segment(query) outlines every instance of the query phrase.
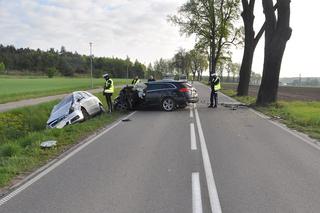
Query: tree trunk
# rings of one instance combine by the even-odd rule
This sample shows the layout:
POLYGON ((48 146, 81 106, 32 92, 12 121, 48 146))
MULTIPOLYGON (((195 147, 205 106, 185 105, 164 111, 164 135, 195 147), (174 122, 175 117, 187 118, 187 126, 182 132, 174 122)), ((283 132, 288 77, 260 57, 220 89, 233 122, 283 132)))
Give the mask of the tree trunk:
POLYGON ((215 48, 216 50, 215 45, 215 44, 213 41, 210 46, 210 59, 211 65, 210 74, 216 73, 216 64, 215 57, 216 59, 215 54, 215 48))
POLYGON ((278 8, 278 21, 273 10, 273 4, 272 0, 263 0, 263 6, 266 19, 265 38, 265 52, 263 72, 262 80, 257 99, 257 105, 266 105, 271 103, 277 101, 277 95, 279 82, 279 78, 282 60, 286 45, 291 36, 292 30, 289 26, 290 18, 290 0, 277 0, 278 8))
POLYGON ((240 81, 237 90, 237 95, 240 96, 247 96, 249 87, 253 59, 255 47, 255 34, 253 26, 254 20, 254 1, 250 1, 250 6, 247 1, 242 0, 243 9, 242 16, 245 28, 245 45, 244 52, 241 65, 239 77, 240 77, 240 81))
POLYGON ((248 95, 248 91, 250 80, 251 73, 252 67, 253 58, 254 54, 254 32, 252 31, 249 36, 246 32, 245 45, 244 52, 241 66, 240 71, 240 75, 239 73, 240 81, 237 90, 237 95, 240 96, 246 96, 248 95))

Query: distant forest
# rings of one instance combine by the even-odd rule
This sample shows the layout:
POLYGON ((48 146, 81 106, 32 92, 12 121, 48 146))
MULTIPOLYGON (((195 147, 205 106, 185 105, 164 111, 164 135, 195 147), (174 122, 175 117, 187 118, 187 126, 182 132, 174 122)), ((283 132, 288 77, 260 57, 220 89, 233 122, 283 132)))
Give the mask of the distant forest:
MULTIPOLYGON (((32 73, 52 77, 56 75, 65 76, 86 75, 90 75, 90 56, 81 55, 76 52, 68 52, 63 45, 59 51, 52 48, 46 51, 41 50, 39 49, 35 50, 28 48, 16 48, 12 45, 8 46, 4 46, 0 44, 0 73, 5 74, 9 74, 12 72, 17 72, 22 74, 32 73)), ((125 59, 105 57, 93 57, 93 75, 96 77, 101 77, 103 73, 108 72, 113 78, 123 78, 127 77, 127 68, 129 71, 129 77, 133 77, 137 75, 142 78, 145 74, 146 70, 146 66, 138 61, 131 62, 129 58, 125 59)))

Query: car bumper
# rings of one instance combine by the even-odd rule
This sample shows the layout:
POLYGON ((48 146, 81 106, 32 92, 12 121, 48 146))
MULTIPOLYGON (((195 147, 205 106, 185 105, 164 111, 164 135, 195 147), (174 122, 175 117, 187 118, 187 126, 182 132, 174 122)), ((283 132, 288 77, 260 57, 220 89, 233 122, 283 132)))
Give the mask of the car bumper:
POLYGON ((52 122, 52 123, 47 125, 47 128, 56 128, 60 129, 66 126, 67 125, 76 123, 81 121, 85 118, 80 110, 77 110, 66 116, 65 118, 58 122, 52 122))
POLYGON ((189 103, 197 103, 199 101, 199 97, 190 97, 192 98, 188 98, 187 101, 189 103))

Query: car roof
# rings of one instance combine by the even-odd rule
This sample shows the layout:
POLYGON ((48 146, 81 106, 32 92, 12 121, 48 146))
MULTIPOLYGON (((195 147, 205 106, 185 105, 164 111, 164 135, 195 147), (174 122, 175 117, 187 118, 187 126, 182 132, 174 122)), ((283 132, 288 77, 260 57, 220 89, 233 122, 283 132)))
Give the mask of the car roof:
POLYGON ((163 83, 181 83, 182 81, 173 80, 169 79, 162 79, 164 80, 160 80, 148 82, 148 84, 152 84, 163 83))

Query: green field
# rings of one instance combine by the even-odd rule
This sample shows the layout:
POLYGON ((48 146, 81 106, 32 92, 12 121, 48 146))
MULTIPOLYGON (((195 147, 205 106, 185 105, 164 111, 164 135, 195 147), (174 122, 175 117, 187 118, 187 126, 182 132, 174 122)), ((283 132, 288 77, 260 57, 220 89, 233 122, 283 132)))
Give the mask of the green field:
MULTIPOLYGON (((90 78, 51 78, 53 79, 45 78, 6 78, 0 77, 0 103, 4 103, 19 100, 31 98, 40 97, 58 94, 69 92, 76 90, 85 90, 91 88, 91 82, 90 78)), ((104 82, 103 78, 99 79, 93 79, 94 88, 102 87, 104 82)), ((128 82, 124 79, 113 79, 115 85, 122 85, 128 82)))
MULTIPOLYGON (((9 184, 16 177, 20 175, 33 170, 59 155, 64 151, 89 135, 97 132, 97 130, 114 121, 125 113, 115 112, 111 114, 104 113, 87 121, 68 126, 62 129, 46 129, 46 122, 53 107, 59 101, 52 101, 50 102, 28 107, 24 107, 6 112, 0 113, 0 188, 9 184), (52 149, 40 149, 40 143, 47 140, 57 140, 58 142, 56 147, 52 149)), ((96 94, 105 106, 106 106, 105 98, 100 94, 96 94)), ((113 96, 114 99, 117 95, 120 89, 118 88, 113 96)))

